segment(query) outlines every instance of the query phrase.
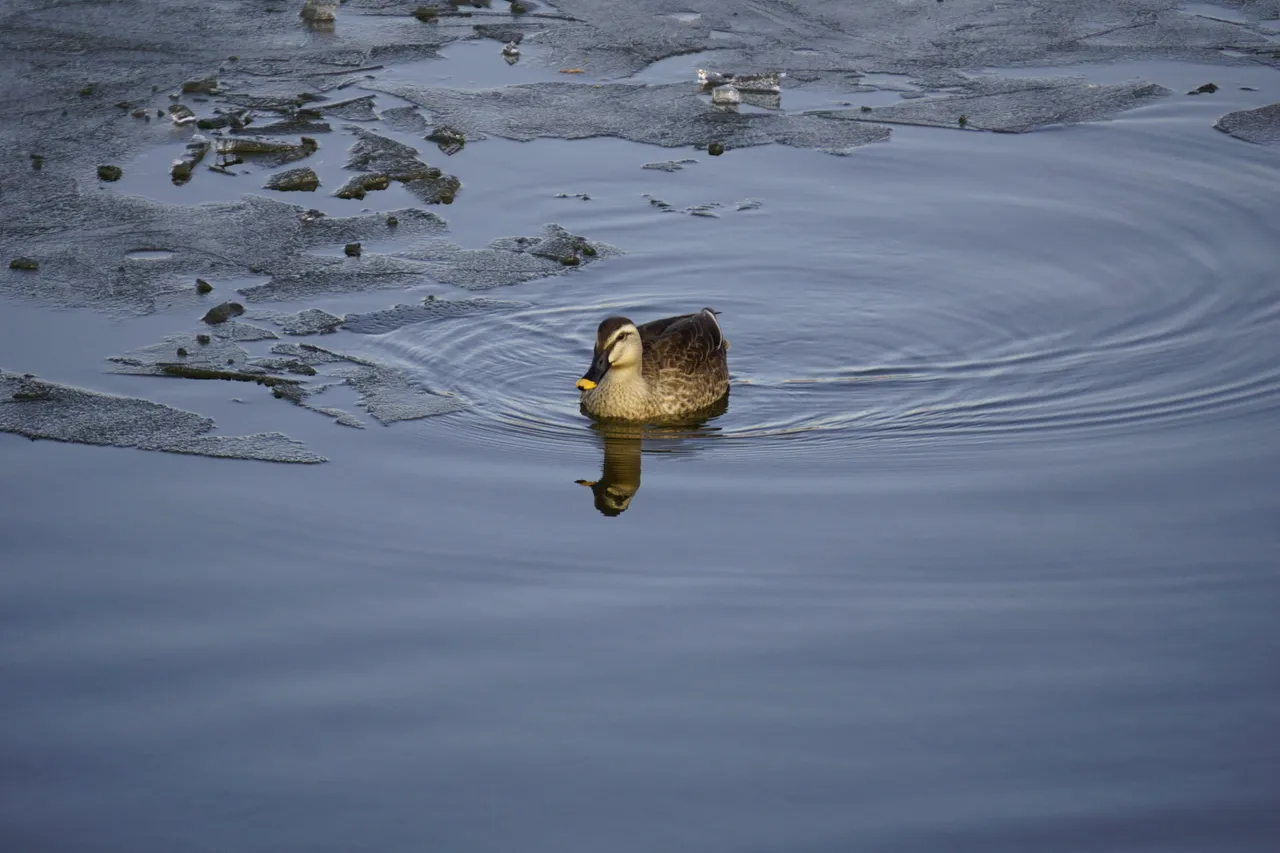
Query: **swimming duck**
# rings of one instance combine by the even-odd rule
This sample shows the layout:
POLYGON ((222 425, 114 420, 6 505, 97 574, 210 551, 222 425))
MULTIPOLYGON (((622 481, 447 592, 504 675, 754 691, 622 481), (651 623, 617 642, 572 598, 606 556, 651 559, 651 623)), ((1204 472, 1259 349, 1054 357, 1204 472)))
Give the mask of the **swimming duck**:
POLYGON ((660 319, 638 326, 625 317, 613 316, 602 321, 598 328, 591 367, 577 383, 583 412, 595 418, 633 421, 664 422, 686 418, 715 404, 728 394, 727 340, 723 338, 715 312, 707 307, 696 313, 660 319))

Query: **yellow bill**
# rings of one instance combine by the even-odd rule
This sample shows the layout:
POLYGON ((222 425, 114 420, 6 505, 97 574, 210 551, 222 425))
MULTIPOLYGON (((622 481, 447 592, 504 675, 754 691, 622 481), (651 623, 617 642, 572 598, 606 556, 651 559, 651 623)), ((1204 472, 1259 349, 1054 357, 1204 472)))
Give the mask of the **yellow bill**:
POLYGON ((594 389, 597 385, 597 383, 591 380, 584 378, 577 380, 576 385, 577 389, 585 391, 594 389))

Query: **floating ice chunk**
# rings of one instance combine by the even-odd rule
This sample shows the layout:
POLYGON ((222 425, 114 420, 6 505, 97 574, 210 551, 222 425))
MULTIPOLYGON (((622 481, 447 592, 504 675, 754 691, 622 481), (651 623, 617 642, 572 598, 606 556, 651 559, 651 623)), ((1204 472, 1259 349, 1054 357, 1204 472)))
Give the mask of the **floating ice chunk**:
POLYGON ((739 104, 741 100, 741 96, 737 88, 732 85, 725 84, 715 87, 712 91, 712 103, 718 105, 735 105, 739 104))

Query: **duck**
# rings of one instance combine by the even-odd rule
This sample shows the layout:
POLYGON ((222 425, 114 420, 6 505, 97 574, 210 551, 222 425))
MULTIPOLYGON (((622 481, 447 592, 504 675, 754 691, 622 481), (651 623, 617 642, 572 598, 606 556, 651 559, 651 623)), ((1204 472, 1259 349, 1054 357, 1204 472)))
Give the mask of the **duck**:
POLYGON ((727 357, 730 342, 724 337, 715 310, 706 307, 697 312, 650 321, 638 326, 624 316, 609 316, 599 324, 590 367, 575 385, 581 391, 580 406, 584 414, 597 419, 657 423, 681 421, 715 406, 727 396, 729 388, 727 357))

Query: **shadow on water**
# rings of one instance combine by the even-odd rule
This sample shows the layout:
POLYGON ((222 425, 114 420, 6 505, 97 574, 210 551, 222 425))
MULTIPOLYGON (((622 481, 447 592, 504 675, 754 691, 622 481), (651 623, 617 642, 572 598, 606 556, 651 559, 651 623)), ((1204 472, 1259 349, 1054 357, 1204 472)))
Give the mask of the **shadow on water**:
POLYGON ((729 393, 714 405, 686 421, 662 425, 599 421, 591 423, 591 429, 598 434, 602 444, 603 456, 601 474, 598 480, 578 479, 576 484, 591 488, 595 507, 603 516, 616 517, 627 510, 641 485, 642 453, 690 453, 696 444, 717 434, 717 428, 708 425, 728 410, 729 393))

